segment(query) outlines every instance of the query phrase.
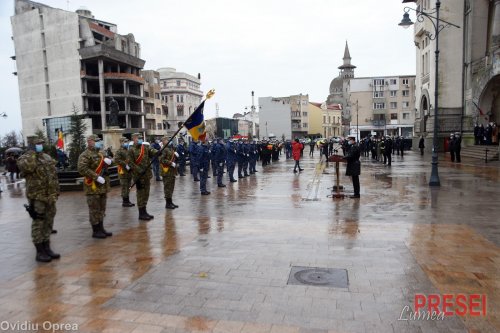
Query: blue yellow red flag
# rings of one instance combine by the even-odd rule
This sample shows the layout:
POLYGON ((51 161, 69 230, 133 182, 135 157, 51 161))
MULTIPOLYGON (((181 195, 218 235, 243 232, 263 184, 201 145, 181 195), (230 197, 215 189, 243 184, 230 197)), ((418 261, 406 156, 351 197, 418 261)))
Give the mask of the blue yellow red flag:
POLYGON ((60 129, 58 132, 58 139, 56 143, 56 146, 61 149, 64 149, 63 132, 60 129))
POLYGON ((188 130, 192 137, 196 141, 200 140, 204 141, 206 136, 204 117, 203 113, 205 101, 203 101, 196 109, 186 122, 185 121, 184 125, 188 130))

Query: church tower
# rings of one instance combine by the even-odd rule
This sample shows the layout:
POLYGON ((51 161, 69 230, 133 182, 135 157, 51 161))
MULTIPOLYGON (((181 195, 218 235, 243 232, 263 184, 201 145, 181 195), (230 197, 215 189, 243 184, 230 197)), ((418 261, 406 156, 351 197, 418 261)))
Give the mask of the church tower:
POLYGON ((343 79, 347 79, 354 78, 354 69, 357 67, 351 64, 351 58, 347 41, 346 42, 343 60, 343 65, 338 67, 341 71, 340 75, 343 79))

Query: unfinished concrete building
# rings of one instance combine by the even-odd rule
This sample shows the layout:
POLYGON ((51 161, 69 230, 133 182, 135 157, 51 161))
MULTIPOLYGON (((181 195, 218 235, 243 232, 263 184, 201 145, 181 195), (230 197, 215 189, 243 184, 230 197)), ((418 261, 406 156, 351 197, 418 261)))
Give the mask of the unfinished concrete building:
MULTIPOLYGON (((145 63, 140 57, 140 46, 135 40, 133 34, 119 35, 115 24, 95 19, 89 10, 83 9, 72 12, 50 7, 43 4, 25 0, 15 0, 15 14, 11 18, 19 87, 23 125, 23 132, 26 136, 33 135, 37 129, 54 128, 52 123, 67 124, 69 117, 74 109, 85 115, 92 132, 98 134, 106 127, 109 113, 109 101, 112 96, 119 104, 119 125, 128 133, 145 131, 143 86, 145 81, 139 74, 145 63)), ((47 130, 50 139, 55 134, 47 130)), ((64 132, 68 129, 62 128, 64 132)))

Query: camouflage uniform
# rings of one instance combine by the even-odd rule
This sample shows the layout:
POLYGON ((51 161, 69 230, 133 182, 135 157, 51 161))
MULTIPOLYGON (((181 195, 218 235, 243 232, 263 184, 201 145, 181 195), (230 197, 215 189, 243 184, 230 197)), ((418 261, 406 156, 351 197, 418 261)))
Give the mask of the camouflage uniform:
MULTIPOLYGON (((140 212, 146 208, 149 197, 150 187, 150 180, 152 177, 152 173, 150 164, 152 158, 158 151, 148 146, 150 145, 135 144, 130 147, 128 153, 133 180, 137 188, 137 205, 140 212), (144 153, 142 160, 137 162, 139 156, 140 156, 142 147, 143 147, 144 153)), ((153 215, 145 214, 151 216, 153 215)))
MULTIPOLYGON (((176 156, 174 151, 172 147, 168 147, 163 150, 159 160, 160 160, 160 170, 163 181, 164 187, 164 196, 166 200, 166 208, 173 209, 179 207, 172 203, 172 195, 174 190, 175 184, 175 178, 177 173, 176 156)), ((163 142, 166 144, 167 140, 163 142)))
MULTIPOLYGON (((129 160, 128 149, 122 146, 116 153, 114 160, 118 167, 118 171, 121 187, 121 195, 123 199, 123 206, 128 207, 135 206, 129 200, 129 195, 131 183, 132 176, 130 172, 130 165, 129 160)), ((125 142, 126 138, 123 138, 122 142, 123 143, 125 142)))
MULTIPOLYGON (((81 175, 85 177, 83 184, 89 210, 89 220, 95 233, 101 229, 105 214, 106 206, 107 194, 109 191, 109 176, 107 170, 108 165, 104 161, 104 155, 95 148, 88 147, 79 157, 78 164, 78 170, 81 175), (100 174, 97 174, 96 171, 102 160, 103 166, 100 174), (99 175, 105 179, 105 183, 101 184, 97 182, 99 175)), ((104 237, 95 237, 99 239, 104 237)))
POLYGON ((48 155, 44 153, 36 153, 33 151, 29 151, 18 159, 17 163, 23 175, 26 179, 26 195, 35 212, 37 217, 33 219, 31 232, 33 244, 37 244, 49 241, 56 213, 56 203, 59 193, 59 184, 55 166, 57 162, 48 155))

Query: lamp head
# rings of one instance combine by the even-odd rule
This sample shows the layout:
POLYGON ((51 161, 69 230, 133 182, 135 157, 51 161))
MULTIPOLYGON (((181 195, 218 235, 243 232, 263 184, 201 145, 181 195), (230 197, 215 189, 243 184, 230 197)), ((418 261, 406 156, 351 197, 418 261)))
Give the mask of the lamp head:
POLYGON ((408 12, 405 12, 401 21, 398 25, 406 29, 410 27, 410 26, 414 24, 411 20, 408 12))

